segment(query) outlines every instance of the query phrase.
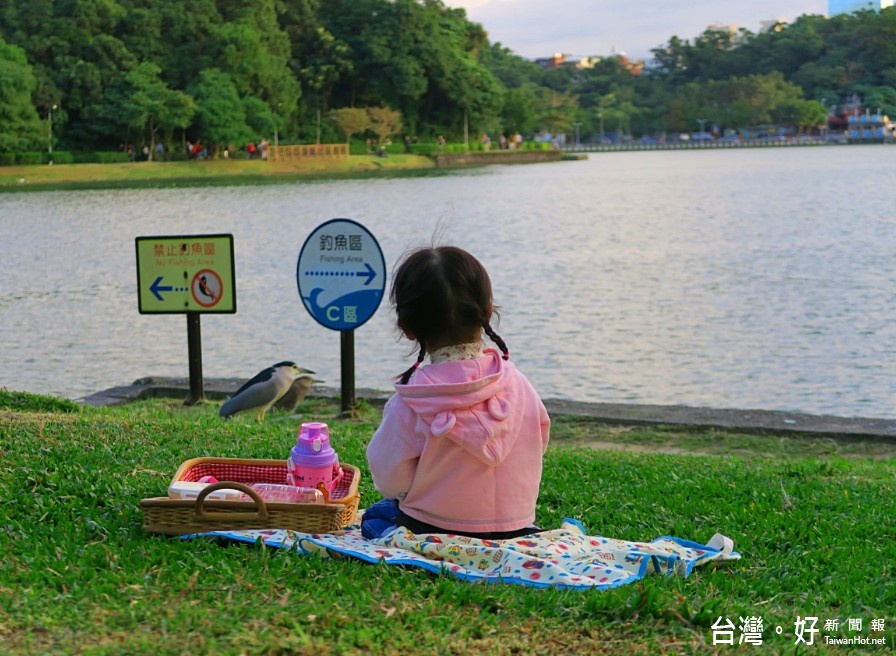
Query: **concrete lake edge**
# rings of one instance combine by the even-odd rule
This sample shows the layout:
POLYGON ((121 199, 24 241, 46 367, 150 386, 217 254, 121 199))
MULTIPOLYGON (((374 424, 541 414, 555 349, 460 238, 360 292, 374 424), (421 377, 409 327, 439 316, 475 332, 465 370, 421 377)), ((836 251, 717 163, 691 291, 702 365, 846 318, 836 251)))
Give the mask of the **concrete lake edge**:
MULTIPOLYGON (((850 440, 872 439, 896 445, 896 419, 847 417, 752 409, 717 409, 685 406, 612 403, 591 403, 554 399, 544 399, 548 413, 555 416, 564 415, 585 417, 604 424, 628 426, 670 426, 691 429, 711 429, 749 434, 788 434, 850 440)), ((150 376, 136 380, 132 384, 106 389, 76 400, 82 404, 97 407, 121 404, 147 398, 189 398, 190 382, 187 378, 150 376)), ((206 378, 203 382, 203 393, 209 401, 228 399, 246 380, 238 378, 206 378)), ((358 388, 355 398, 376 405, 383 405, 392 393, 387 391, 358 388)), ((339 396, 340 389, 315 385, 308 396, 335 398, 339 396)))

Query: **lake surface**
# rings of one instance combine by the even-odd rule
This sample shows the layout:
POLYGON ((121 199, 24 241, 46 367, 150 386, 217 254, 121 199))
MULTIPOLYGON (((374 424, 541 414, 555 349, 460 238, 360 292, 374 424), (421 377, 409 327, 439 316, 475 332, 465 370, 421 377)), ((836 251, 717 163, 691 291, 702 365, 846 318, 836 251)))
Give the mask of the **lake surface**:
MULTIPOLYGON (((290 358, 313 370, 330 386, 340 387, 339 335, 317 324, 301 305, 294 274, 303 241, 320 222, 339 217, 355 219, 377 236, 389 270, 404 251, 436 240, 470 249, 489 269, 501 315, 497 330, 506 339, 513 358, 544 397, 590 401, 771 409, 851 416, 896 418, 896 147, 872 146, 643 152, 594 154, 586 161, 485 168, 419 178, 300 183, 264 186, 0 194, 0 387, 77 398, 149 375, 188 376, 186 316, 138 314, 134 239, 139 236, 231 233, 234 237, 238 313, 201 316, 204 376, 248 377, 275 362, 290 358)), ((356 385, 386 390, 410 361, 410 344, 398 340, 387 301, 356 334, 356 385)))

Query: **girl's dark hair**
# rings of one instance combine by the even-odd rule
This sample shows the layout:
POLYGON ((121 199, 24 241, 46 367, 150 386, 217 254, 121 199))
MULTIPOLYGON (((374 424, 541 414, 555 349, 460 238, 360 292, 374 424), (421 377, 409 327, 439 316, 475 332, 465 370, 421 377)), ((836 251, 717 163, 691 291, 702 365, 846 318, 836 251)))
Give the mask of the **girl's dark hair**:
POLYGON ((495 333, 490 324, 491 317, 494 312, 491 282, 485 269, 477 259, 462 249, 450 245, 417 249, 406 255, 394 270, 390 299, 397 315, 397 325, 400 330, 412 334, 420 346, 416 363, 399 377, 400 384, 406 384, 415 370, 423 362, 429 344, 458 344, 473 341, 481 328, 503 353, 504 360, 510 356, 503 340, 495 333))

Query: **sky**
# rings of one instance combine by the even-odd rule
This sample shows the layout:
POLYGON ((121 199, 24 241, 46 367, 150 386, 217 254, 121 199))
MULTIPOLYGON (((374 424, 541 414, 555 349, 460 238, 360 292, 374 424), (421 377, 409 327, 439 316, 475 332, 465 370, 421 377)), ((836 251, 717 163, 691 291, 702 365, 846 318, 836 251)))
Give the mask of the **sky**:
POLYGON ((623 53, 632 58, 650 59, 652 49, 666 44, 673 35, 691 42, 711 25, 736 25, 757 33, 763 20, 781 19, 790 22, 804 14, 827 15, 827 0, 442 0, 446 6, 466 9, 468 20, 483 25, 491 43, 498 43, 519 55, 531 59, 562 53, 575 56, 604 55, 623 53))

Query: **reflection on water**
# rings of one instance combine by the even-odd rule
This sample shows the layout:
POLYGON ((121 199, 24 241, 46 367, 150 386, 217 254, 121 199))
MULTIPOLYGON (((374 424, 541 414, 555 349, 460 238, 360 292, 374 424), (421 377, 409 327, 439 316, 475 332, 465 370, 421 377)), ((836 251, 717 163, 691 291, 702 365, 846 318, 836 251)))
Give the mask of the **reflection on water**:
MULTIPOLYGON (((203 369, 206 376, 248 376, 276 361, 295 358, 333 386, 339 386, 339 337, 312 320, 300 303, 294 276, 303 239, 320 223, 339 216, 360 221, 379 239, 389 269, 403 251, 436 239, 470 248, 490 270, 501 315, 499 327, 514 357, 544 396, 582 400, 791 410, 849 416, 896 417, 892 369, 896 347, 896 224, 891 220, 896 150, 885 146, 595 154, 588 161, 492 168, 425 178, 307 183, 275 186, 0 195, 0 386, 75 398, 147 375, 187 376, 186 319, 181 315, 140 315, 137 310, 135 236, 232 232, 236 257, 237 315, 202 316, 203 369)), ((393 377, 407 366, 408 344, 397 341, 388 304, 356 332, 357 385, 387 389, 393 377)))

